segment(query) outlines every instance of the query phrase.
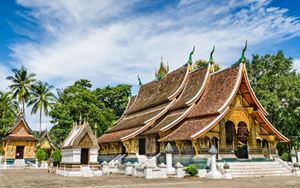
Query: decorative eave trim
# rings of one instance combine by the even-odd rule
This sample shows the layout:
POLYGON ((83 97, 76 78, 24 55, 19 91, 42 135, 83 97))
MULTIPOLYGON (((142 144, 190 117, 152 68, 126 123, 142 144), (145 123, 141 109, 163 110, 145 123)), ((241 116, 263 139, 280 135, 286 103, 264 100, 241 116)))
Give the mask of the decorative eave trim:
POLYGON ((168 130, 184 119, 189 113, 193 108, 195 105, 195 103, 193 104, 179 117, 172 122, 167 125, 159 130, 159 131, 163 131, 164 132, 168 130))
POLYGON ((191 139, 195 139, 199 137, 204 133, 208 131, 212 128, 226 115, 229 110, 229 105, 223 112, 204 128, 203 130, 199 131, 196 133, 192 135, 191 134, 191 139))
POLYGON ((176 102, 176 100, 172 100, 170 103, 170 104, 167 105, 160 113, 149 119, 144 122, 146 124, 153 121, 157 120, 159 118, 168 111, 171 106, 176 102))
MULTIPOLYGON (((129 98, 126 108, 123 113, 122 116, 113 124, 115 125, 121 121, 126 115, 126 113, 129 109, 129 105, 132 97, 129 97, 129 98)), ((138 96, 136 96, 132 105, 131 106, 131 107, 135 104, 137 97, 138 96)), ((112 127, 111 127, 104 132, 106 132, 110 130, 110 129, 114 127, 113 125, 112 127)))
POLYGON ((23 116, 19 118, 18 119, 12 128, 8 131, 7 135, 11 133, 20 123, 22 121, 23 121, 25 126, 31 135, 32 133, 32 131, 24 117, 23 116))
POLYGON ((126 136, 121 138, 121 140, 122 142, 130 139, 134 137, 145 130, 152 125, 152 122, 148 123, 147 124, 136 131, 126 136))
MULTIPOLYGON (((72 136, 74 131, 75 131, 75 124, 73 124, 73 126, 69 134, 63 142, 62 147, 64 147, 65 146, 67 141, 69 141, 70 144, 71 140, 70 141, 68 140, 72 138, 69 138, 72 136)), ((68 143, 68 145, 69 145, 69 144, 68 143)))
POLYGON ((256 104, 261 110, 264 115, 266 116, 270 115, 268 113, 261 104, 257 98, 250 84, 247 72, 246 67, 247 66, 243 65, 244 66, 244 70, 243 72, 246 84, 249 89, 250 93, 250 94, 254 100, 254 101, 256 104))
POLYGON ((264 115, 262 111, 259 109, 257 111, 262 118, 266 123, 277 135, 278 136, 285 142, 289 142, 290 140, 278 131, 268 120, 264 115))
POLYGON ((209 79, 210 73, 210 66, 211 68, 210 62, 207 68, 207 71, 202 85, 201 87, 195 96, 187 102, 185 103, 188 105, 190 105, 196 101, 201 97, 203 93, 205 88, 206 88, 208 77, 209 79))
POLYGON ((136 131, 126 136, 121 138, 121 141, 125 141, 133 137, 147 129, 148 127, 152 126, 156 119, 157 120, 159 118, 168 111, 168 110, 173 104, 177 100, 172 100, 172 102, 165 107, 160 113, 153 117, 148 120, 147 119, 144 123, 145 125, 136 131))
POLYGON ((240 83, 241 85, 242 77, 242 65, 243 67, 242 62, 239 66, 238 75, 236 82, 234 86, 234 88, 229 97, 223 105, 218 111, 220 113, 227 107, 228 107, 234 98, 239 89, 240 83))
POLYGON ((184 87, 186 83, 187 77, 189 73, 189 66, 190 66, 192 65, 188 65, 187 67, 185 76, 181 84, 177 90, 170 96, 167 98, 170 100, 172 100, 177 97, 180 92, 181 92, 184 87))

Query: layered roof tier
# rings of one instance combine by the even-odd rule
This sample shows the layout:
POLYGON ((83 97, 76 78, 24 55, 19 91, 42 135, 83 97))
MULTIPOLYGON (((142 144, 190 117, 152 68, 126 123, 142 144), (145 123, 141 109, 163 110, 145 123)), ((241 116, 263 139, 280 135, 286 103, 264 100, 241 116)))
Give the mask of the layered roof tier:
POLYGON ((139 135, 163 133, 164 137, 160 138, 160 141, 190 140, 198 138, 213 128, 228 113, 230 105, 238 91, 257 114, 255 117, 259 123, 266 127, 265 129, 271 133, 275 134, 277 140, 287 142, 289 140, 277 131, 266 118, 267 113, 256 97, 250 85, 247 74, 245 63, 241 63, 236 67, 232 67, 216 72, 211 71, 210 63, 207 68, 203 68, 192 71, 190 65, 186 65, 168 74, 162 79, 158 81, 153 81, 147 84, 141 86, 137 96, 132 97, 123 115, 117 123, 103 135, 98 140, 99 144, 103 143, 119 141, 124 141, 139 135))

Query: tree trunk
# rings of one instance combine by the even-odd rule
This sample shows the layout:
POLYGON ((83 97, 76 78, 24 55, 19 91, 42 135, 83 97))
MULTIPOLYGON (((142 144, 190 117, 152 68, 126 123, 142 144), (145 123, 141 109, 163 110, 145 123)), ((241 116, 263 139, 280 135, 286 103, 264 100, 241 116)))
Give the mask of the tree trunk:
POLYGON ((42 107, 40 110, 40 135, 42 131, 42 124, 41 126, 42 122, 42 107))
POLYGON ((25 116, 25 101, 26 100, 22 99, 22 111, 24 118, 25 116))

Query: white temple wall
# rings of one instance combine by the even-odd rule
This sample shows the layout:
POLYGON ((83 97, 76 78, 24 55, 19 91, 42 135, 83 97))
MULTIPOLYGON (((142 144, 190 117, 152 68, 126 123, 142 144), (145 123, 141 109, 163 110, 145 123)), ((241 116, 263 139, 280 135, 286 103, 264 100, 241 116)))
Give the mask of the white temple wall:
POLYGON ((62 149, 62 159, 61 163, 80 163, 81 161, 81 149, 62 149))
POLYGON ((98 149, 90 149, 89 152, 90 157, 89 158, 89 162, 92 163, 97 163, 98 161, 97 162, 98 154, 98 149))

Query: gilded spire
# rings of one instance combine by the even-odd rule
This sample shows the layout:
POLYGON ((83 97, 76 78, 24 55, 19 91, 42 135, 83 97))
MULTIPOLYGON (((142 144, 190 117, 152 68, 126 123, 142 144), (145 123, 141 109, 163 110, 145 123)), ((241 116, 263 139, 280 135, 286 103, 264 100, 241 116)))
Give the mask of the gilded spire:
POLYGON ((244 48, 243 48, 240 60, 240 62, 243 62, 243 64, 246 60, 245 56, 245 52, 247 48, 247 41, 246 39, 245 46, 244 48))
POLYGON ((168 75, 169 69, 168 63, 167 65, 164 64, 162 56, 161 59, 160 66, 158 70, 155 70, 155 76, 157 80, 161 80, 167 73, 168 75))
POLYGON ((193 61, 192 63, 192 56, 194 52, 195 48, 195 46, 194 46, 192 51, 191 51, 189 55, 188 64, 192 65, 193 61))
POLYGON ((138 83, 140 87, 142 84, 142 82, 138 74, 137 79, 138 77, 138 83))

